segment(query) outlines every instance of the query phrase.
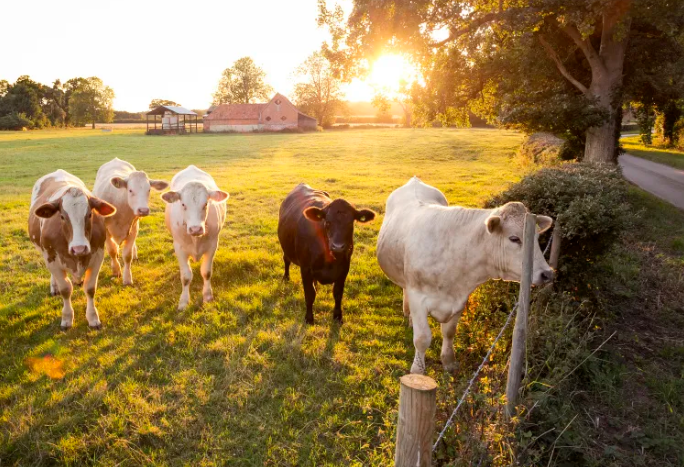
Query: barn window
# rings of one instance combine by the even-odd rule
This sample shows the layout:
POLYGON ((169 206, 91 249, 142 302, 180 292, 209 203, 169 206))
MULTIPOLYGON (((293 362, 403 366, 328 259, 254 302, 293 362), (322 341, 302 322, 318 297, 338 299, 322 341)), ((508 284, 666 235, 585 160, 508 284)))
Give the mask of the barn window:
POLYGON ((286 116, 282 116, 281 119, 283 121, 287 120, 286 119, 286 116))
POLYGON ((271 119, 271 118, 269 115, 267 118, 266 116, 266 121, 270 121, 271 119))
POLYGON ((281 103, 281 101, 282 100, 279 99, 275 100, 275 104, 278 105, 282 104, 281 103))

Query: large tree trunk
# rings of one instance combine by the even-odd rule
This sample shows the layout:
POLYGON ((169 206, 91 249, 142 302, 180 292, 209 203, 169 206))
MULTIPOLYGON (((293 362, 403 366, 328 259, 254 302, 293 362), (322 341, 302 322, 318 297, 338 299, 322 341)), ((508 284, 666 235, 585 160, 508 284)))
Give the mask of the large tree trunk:
POLYGON ((621 93, 623 68, 627 47, 630 25, 629 14, 630 0, 618 0, 604 12, 602 33, 600 49, 597 55, 588 42, 588 56, 592 71, 592 81, 587 94, 596 98, 600 106, 608 112, 608 118, 602 126, 590 128, 587 132, 584 159, 589 162, 600 163, 617 163, 617 156, 618 138, 616 113, 621 111, 621 93))

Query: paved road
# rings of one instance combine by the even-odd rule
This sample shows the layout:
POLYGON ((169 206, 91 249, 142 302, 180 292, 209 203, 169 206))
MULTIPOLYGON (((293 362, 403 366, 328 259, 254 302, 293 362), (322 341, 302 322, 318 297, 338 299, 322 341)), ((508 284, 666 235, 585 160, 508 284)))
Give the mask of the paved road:
POLYGON ((667 201, 681 209, 684 209, 684 171, 665 165, 632 156, 628 154, 624 154, 619 157, 619 164, 622 168, 625 178, 645 190, 667 201))

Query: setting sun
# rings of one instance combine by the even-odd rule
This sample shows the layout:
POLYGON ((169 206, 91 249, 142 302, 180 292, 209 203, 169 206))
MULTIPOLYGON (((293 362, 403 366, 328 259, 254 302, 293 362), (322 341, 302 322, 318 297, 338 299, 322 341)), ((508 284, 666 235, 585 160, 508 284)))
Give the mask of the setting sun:
POLYGON ((402 82, 411 83, 417 79, 417 70, 404 56, 395 54, 381 55, 371 66, 369 74, 365 79, 355 79, 345 87, 346 98, 350 101, 370 101, 375 93, 380 90, 386 93, 396 92, 399 88, 402 82))

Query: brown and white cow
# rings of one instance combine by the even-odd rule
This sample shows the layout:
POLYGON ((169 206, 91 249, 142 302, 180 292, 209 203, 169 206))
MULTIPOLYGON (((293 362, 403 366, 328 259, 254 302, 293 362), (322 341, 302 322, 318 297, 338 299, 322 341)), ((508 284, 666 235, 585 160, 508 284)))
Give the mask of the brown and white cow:
POLYGON ((74 312, 71 302, 72 284, 67 275, 69 272, 77 284, 83 280, 83 287, 87 297, 86 317, 91 328, 100 329, 101 324, 94 300, 98 276, 104 255, 105 230, 103 217, 114 215, 116 211, 114 206, 92 195, 80 179, 63 170, 58 170, 39 179, 33 188, 29 218, 29 237, 43 255, 47 267, 51 274, 51 295, 61 294, 63 301, 61 328, 65 331, 73 325, 74 312))
MULTIPOLYGON (((422 374, 425 370, 425 353, 431 342, 431 333, 428 321, 428 314, 440 322, 443 336, 441 359, 447 372, 455 369, 453 342, 457 324, 470 294, 481 284, 490 279, 502 279, 508 281, 519 281, 521 276, 523 224, 526 208, 521 202, 508 203, 496 209, 469 209, 457 206, 449 207, 445 196, 438 190, 413 177, 403 186, 394 191, 387 200, 386 213, 378 238, 377 257, 380 266, 390 280, 404 289, 403 302, 404 313, 412 322, 416 354, 410 372, 422 374)), ((552 280, 553 272, 544 258, 537 241, 534 242, 533 283, 539 285, 552 280)), ((538 235, 552 226, 552 218, 537 215, 538 235)))
POLYGON ((167 203, 165 214, 166 224, 173 238, 175 252, 178 259, 183 290, 179 301, 178 310, 184 310, 189 302, 189 289, 193 274, 189 262, 190 258, 197 260, 202 259, 201 272, 204 281, 203 292, 203 302, 213 301, 211 282, 213 259, 218 247, 219 235, 226 218, 226 204, 229 194, 219 189, 211 175, 191 165, 175 175, 171 182, 171 190, 162 195, 162 199, 167 203))
POLYGON ((118 277, 122 275, 121 267, 118 260, 118 251, 119 245, 123 244, 123 285, 132 285, 131 261, 137 258, 137 251, 136 240, 139 228, 139 219, 150 214, 149 199, 151 188, 160 191, 166 189, 169 185, 167 181, 149 179, 145 172, 136 170, 134 166, 125 161, 116 158, 100 166, 92 193, 116 207, 116 214, 105 219, 105 224, 107 237, 105 245, 111 259, 111 266, 114 276, 118 277))

